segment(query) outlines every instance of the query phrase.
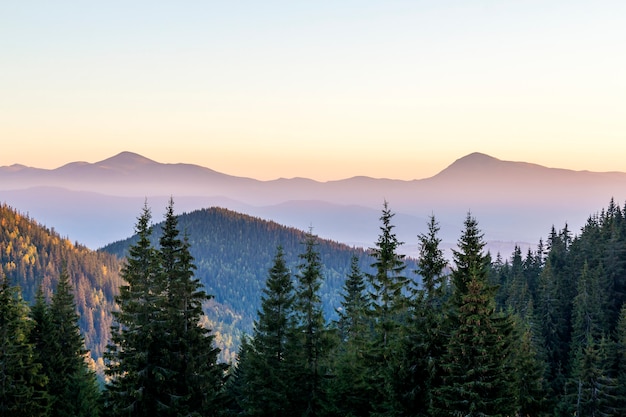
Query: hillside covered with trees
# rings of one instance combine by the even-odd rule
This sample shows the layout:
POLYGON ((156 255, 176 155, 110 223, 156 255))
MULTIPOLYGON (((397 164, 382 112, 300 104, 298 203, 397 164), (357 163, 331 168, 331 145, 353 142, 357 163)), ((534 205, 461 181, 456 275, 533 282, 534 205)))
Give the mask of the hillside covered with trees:
MULTIPOLYGON (((611 201, 607 208, 591 216, 577 235, 565 227, 551 230, 546 240, 524 254, 517 248, 510 257, 487 253, 478 221, 468 212, 450 263, 443 258, 435 216, 430 219, 427 232, 416 237, 421 249, 414 264, 408 264, 398 249, 391 208, 383 205, 379 238, 371 250, 351 253, 343 266, 345 273, 337 278, 340 288, 330 303, 323 298, 329 282, 323 244, 312 232, 303 232, 294 242, 291 261, 280 241, 273 247, 248 245, 271 256, 269 262, 254 267, 241 259, 238 266, 263 270, 263 278, 256 279, 257 293, 248 287, 237 295, 257 298, 250 331, 243 338, 231 367, 221 361, 216 332, 202 310, 215 295, 200 278, 203 258, 193 255, 192 227, 184 223, 185 216, 174 216, 171 205, 161 228, 151 227, 147 207, 138 219, 135 239, 120 246, 128 256, 122 271, 123 281, 112 326, 112 341, 105 352, 106 384, 102 392, 103 415, 326 416, 574 416, 621 416, 626 411, 626 210, 611 201)), ((50 400, 57 397, 45 388, 54 375, 41 377, 37 325, 46 321, 35 317, 44 295, 31 309, 20 299, 19 290, 4 279, 0 291, 2 358, 16 358, 16 352, 26 353, 23 367, 1 367, 3 385, 1 411, 17 406, 8 400, 32 398, 18 406, 35 406, 36 415, 48 416, 50 400)), ((246 248, 243 229, 232 228, 225 235, 246 248)), ((67 290, 57 284, 48 312, 67 290)), ((88 373, 84 373, 82 394, 91 399, 88 373)), ((200 229, 208 241, 218 234, 217 229, 200 229)), ((215 244, 211 250, 220 255, 231 250, 215 244)), ((212 289, 225 287, 229 282, 214 280, 212 289)), ((214 209, 223 216, 238 218, 238 214, 214 209)), ((65 388, 77 386, 79 379, 63 383, 65 388)), ((62 268, 57 282, 65 282, 62 268)), ((207 263, 227 268, 215 260, 207 263)))
POLYGON ((110 327, 112 323, 111 313, 120 284, 119 272, 121 264, 117 257, 104 252, 94 252, 85 247, 63 238, 55 231, 18 212, 3 203, 0 207, 0 269, 11 284, 19 286, 23 298, 30 303, 34 303, 38 289, 41 287, 45 298, 49 300, 57 285, 63 269, 67 271, 75 296, 79 318, 79 324, 85 338, 86 344, 94 359, 101 358, 106 346, 110 327))
MULTIPOLYGON (((286 265, 290 270, 295 271, 306 239, 306 232, 221 208, 213 207, 178 215, 179 228, 190 244, 190 253, 194 258, 196 267, 195 274, 208 292, 214 296, 205 306, 209 326, 217 331, 217 340, 225 360, 234 360, 239 339, 242 333, 251 333, 253 326, 253 320, 260 305, 259 295, 264 287, 267 271, 271 266, 277 246, 283 247, 286 265)), ((334 317, 341 301, 340 292, 345 276, 349 271, 351 258, 356 255, 360 268, 370 270, 370 259, 366 250, 319 238, 318 246, 323 265, 324 281, 319 291, 325 315, 330 318, 334 317)), ((135 236, 106 246, 100 250, 122 258, 127 255, 129 246, 136 242, 139 236, 135 236)), ((156 246, 162 232, 163 222, 158 222, 152 227, 151 242, 156 246)), ((414 269, 414 261, 407 260, 414 269)))

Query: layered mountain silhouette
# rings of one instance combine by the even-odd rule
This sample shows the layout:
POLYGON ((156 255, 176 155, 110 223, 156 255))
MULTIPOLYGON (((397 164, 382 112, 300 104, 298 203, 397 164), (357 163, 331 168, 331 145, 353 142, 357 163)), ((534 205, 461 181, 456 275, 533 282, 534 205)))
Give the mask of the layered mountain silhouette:
POLYGON ((302 229, 312 228, 322 237, 360 246, 372 246, 378 233, 378 218, 385 199, 395 214, 396 231, 410 254, 417 240, 416 235, 425 231, 427 217, 433 213, 441 223, 443 240, 451 246, 456 242, 468 210, 476 217, 492 248, 507 256, 515 243, 534 245, 547 236, 552 226, 560 228, 566 224, 576 233, 586 221, 588 216, 606 206, 612 197, 620 206, 626 199, 626 173, 577 171, 552 168, 524 162, 503 161, 481 153, 473 153, 457 160, 433 177, 409 181, 360 177, 324 182, 300 178, 265 181, 227 175, 198 165, 160 163, 131 152, 124 152, 96 163, 76 162, 51 170, 16 165, 0 167, 0 200, 34 216, 44 223, 55 225, 61 234, 93 248, 130 236, 136 218, 146 198, 158 217, 168 198, 173 195, 178 210, 187 211, 214 206, 220 206, 302 229))

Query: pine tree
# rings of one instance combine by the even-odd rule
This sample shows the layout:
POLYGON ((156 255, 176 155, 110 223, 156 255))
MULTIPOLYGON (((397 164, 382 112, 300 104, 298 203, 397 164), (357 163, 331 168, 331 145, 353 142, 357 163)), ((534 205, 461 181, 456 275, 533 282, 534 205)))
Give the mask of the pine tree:
POLYGON ((365 277, 359 268, 357 256, 352 256, 350 270, 343 288, 341 307, 338 311, 339 318, 337 323, 339 339, 334 357, 334 377, 332 381, 331 395, 334 408, 334 415, 350 415, 356 417, 367 417, 371 411, 370 400, 372 393, 372 388, 368 383, 367 367, 364 358, 370 334, 370 328, 367 314, 369 307, 369 303, 366 293, 365 277))
POLYGON ((290 392, 292 388, 289 384, 289 377, 291 369, 288 359, 290 355, 290 340, 295 327, 294 314, 294 289, 289 270, 285 262, 283 249, 279 246, 270 269, 262 297, 258 318, 255 322, 253 337, 248 344, 245 340, 240 351, 238 366, 238 383, 240 395, 237 400, 244 414, 250 416, 291 416, 290 392))
POLYGON ((483 254, 484 243, 476 221, 469 213, 465 221, 465 228, 458 245, 459 249, 454 251, 455 268, 452 274, 453 290, 450 301, 449 312, 450 322, 448 326, 450 337, 446 351, 442 358, 443 384, 433 388, 433 399, 432 414, 436 416, 481 416, 485 415, 498 416, 514 415, 518 408, 516 391, 514 387, 515 372, 512 366, 513 324, 509 316, 495 312, 495 288, 488 283, 487 270, 489 258, 483 254))
POLYGON ((214 337, 210 330, 200 325, 204 314, 202 307, 203 303, 211 298, 202 288, 200 281, 193 276, 195 268, 187 240, 180 240, 177 220, 173 208, 173 200, 170 200, 165 217, 158 255, 160 282, 165 283, 167 297, 164 312, 165 333, 161 335, 165 349, 164 356, 164 366, 171 374, 166 387, 166 396, 162 400, 170 410, 172 415, 217 415, 223 401, 222 392, 226 369, 225 365, 217 362, 219 351, 214 345, 214 337))
POLYGON ((33 344, 29 340, 30 323, 28 319, 28 309, 17 288, 10 286, 9 282, 0 269, 0 417, 28 416, 39 417, 47 417, 49 409, 48 396, 45 390, 47 379, 41 372, 41 364, 37 363, 33 344))
MULTIPOLYGON (((515 385, 519 404, 518 416, 531 416, 536 417, 549 415, 547 399, 548 384, 545 378, 545 364, 541 359, 537 346, 537 342, 534 340, 531 326, 517 321, 514 330, 516 343, 513 350, 513 366, 515 370, 515 385)), ((532 315, 532 311, 527 313, 532 315)))
POLYGON ((339 317, 337 324, 339 332, 339 340, 344 343, 364 336, 367 330, 368 324, 367 312, 369 308, 369 301, 367 297, 366 290, 365 276, 360 269, 357 256, 352 256, 350 263, 350 269, 343 287, 341 307, 337 312, 339 317))
POLYGON ((438 236, 439 227, 435 217, 431 215, 428 225, 428 233, 418 235, 419 245, 419 253, 417 274, 422 278, 422 288, 414 293, 411 319, 408 325, 408 333, 404 349, 405 355, 405 362, 403 369, 407 370, 401 396, 404 412, 415 415, 428 415, 430 401, 431 387, 440 376, 437 366, 441 356, 446 342, 441 327, 442 306, 447 288, 446 277, 444 270, 447 264, 440 246, 441 240, 438 236))
POLYGON ((45 305, 41 289, 38 293, 37 299, 32 311, 31 315, 36 325, 30 334, 39 354, 39 361, 42 365, 42 372, 48 379, 47 391, 51 398, 51 416, 97 416, 99 412, 99 389, 94 371, 90 369, 86 361, 86 356, 88 352, 85 348, 84 339, 80 331, 78 323, 79 318, 77 313, 67 269, 63 266, 50 306, 45 305))
POLYGON ((564 403, 561 408, 563 415, 592 416, 603 416, 614 415, 618 406, 617 393, 617 381, 609 375, 608 363, 607 340, 603 337, 598 343, 589 334, 586 342, 578 346, 572 362, 573 366, 572 375, 568 382, 566 394, 563 398, 564 403))
POLYGON ((392 222, 393 214, 385 201, 380 219, 382 223, 380 227, 381 232, 374 248, 370 250, 374 261, 371 265, 375 272, 367 276, 372 289, 369 294, 371 301, 371 316, 374 333, 368 355, 370 363, 370 382, 377 390, 372 399, 375 413, 395 413, 402 408, 399 393, 403 389, 397 385, 403 379, 397 377, 398 373, 406 374, 406 369, 401 369, 403 362, 403 339, 409 314, 409 279, 402 274, 406 266, 404 262, 404 255, 398 253, 398 248, 403 244, 397 238, 393 230, 394 226, 392 222))
POLYGON ((447 265, 447 261, 440 246, 441 240, 438 236, 440 229, 439 225, 434 215, 429 218, 427 233, 418 235, 420 251, 418 261, 418 270, 416 271, 422 279, 422 284, 424 289, 426 304, 431 304, 441 302, 446 290, 446 277, 444 274, 444 270, 447 265))
POLYGON ((231 417, 244 415, 248 401, 246 394, 246 389, 251 380, 248 369, 251 366, 250 361, 250 357, 252 349, 252 344, 249 336, 244 334, 241 338, 238 350, 235 364, 229 368, 229 373, 224 388, 226 400, 222 413, 222 417, 231 417))
POLYGON ((565 347, 562 341, 565 337, 565 332, 566 320, 557 300, 560 298, 559 289, 554 274, 554 270, 551 264, 551 260, 547 259, 539 278, 536 315, 538 326, 540 330, 540 337, 543 343, 547 366, 546 373, 546 380, 549 381, 550 393, 549 398, 555 400, 562 394, 566 376, 567 359, 565 356, 565 347))
POLYGON ((296 335, 294 352, 300 353, 295 356, 293 390, 292 395, 296 413, 305 416, 317 416, 323 414, 328 407, 326 376, 328 368, 328 356, 331 345, 331 339, 325 324, 319 292, 323 280, 321 259, 317 247, 317 238, 310 230, 306 235, 304 243, 306 249, 299 256, 301 262, 298 267, 299 271, 296 277, 295 300, 296 335))
POLYGON ((525 319, 528 313, 527 309, 532 301, 532 296, 530 287, 525 273, 524 272, 524 264, 522 259, 520 247, 516 245, 513 255, 511 264, 510 283, 508 290, 506 303, 507 307, 512 309, 514 313, 525 319))
POLYGON ((616 335, 617 339, 615 353, 616 351, 617 375, 616 373, 617 383, 616 400, 615 404, 616 410, 616 414, 624 415, 626 412, 626 303, 620 310, 619 320, 617 324, 616 335))
POLYGON ((572 366, 572 371, 567 383, 567 390, 561 407, 566 413, 574 412, 578 415, 606 415, 611 413, 616 405, 616 381, 610 374, 610 356, 608 346, 609 342, 605 339, 602 325, 604 321, 603 304, 602 300, 604 295, 600 287, 600 282, 598 274, 590 271, 587 263, 585 263, 578 282, 577 294, 573 302, 573 324, 570 362, 572 366))
POLYGON ((171 372, 162 366, 163 347, 161 343, 165 294, 165 288, 160 278, 156 252, 150 243, 151 227, 151 211, 145 204, 135 228, 139 240, 130 247, 121 275, 126 284, 120 287, 120 294, 115 298, 120 310, 112 312, 115 320, 111 328, 111 341, 104 356, 107 366, 105 373, 109 380, 104 395, 107 414, 113 416, 153 417, 163 415, 162 388, 165 380, 171 377, 171 372))
POLYGON ((130 248, 128 259, 121 273, 127 284, 121 287, 117 301, 121 309, 114 313, 117 322, 112 328, 112 342, 106 355, 108 362, 107 374, 111 379, 104 399, 109 414, 141 416, 216 415, 221 407, 225 365, 217 363, 218 349, 214 347, 211 331, 200 325, 203 316, 202 303, 210 298, 201 288, 200 281, 194 278, 194 266, 188 242, 180 239, 172 199, 166 211, 159 251, 153 248, 150 241, 150 210, 145 206, 136 226, 139 241, 130 248))

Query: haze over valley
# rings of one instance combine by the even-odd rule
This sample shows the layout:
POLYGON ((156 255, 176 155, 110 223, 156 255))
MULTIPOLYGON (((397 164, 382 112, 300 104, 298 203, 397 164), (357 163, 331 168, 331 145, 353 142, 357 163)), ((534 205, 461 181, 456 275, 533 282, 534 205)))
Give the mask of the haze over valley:
POLYGON ((565 224, 576 234, 591 214, 597 212, 613 198, 618 204, 625 198, 626 173, 577 171, 544 167, 533 163, 505 161, 480 153, 473 153, 460 158, 432 177, 411 181, 358 177, 322 182, 301 178, 283 178, 267 181, 228 175, 201 166, 183 163, 164 164, 130 152, 123 152, 105 160, 93 163, 74 162, 55 169, 41 169, 17 164, 0 167, 0 200, 52 227, 65 237, 94 249, 129 236, 138 212, 146 200, 159 220, 170 195, 175 198, 177 211, 184 212, 215 206, 226 208, 304 230, 311 228, 321 237, 360 247, 372 247, 378 232, 378 220, 383 202, 387 201, 395 216, 396 232, 403 243, 403 252, 416 256, 416 236, 425 230, 427 218, 433 213, 440 222, 444 248, 454 247, 463 220, 468 211, 477 218, 488 242, 488 249, 508 257, 515 246, 533 247, 550 232, 551 227, 562 228, 565 224))

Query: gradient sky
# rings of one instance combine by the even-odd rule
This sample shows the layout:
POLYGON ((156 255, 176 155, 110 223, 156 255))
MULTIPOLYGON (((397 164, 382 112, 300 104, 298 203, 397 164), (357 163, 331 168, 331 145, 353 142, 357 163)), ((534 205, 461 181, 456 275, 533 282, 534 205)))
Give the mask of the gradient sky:
POLYGON ((0 6, 0 166, 16 163, 51 169, 75 160, 94 162, 128 149, 161 162, 196 163, 228 174, 267 179, 298 176, 326 180, 362 175, 404 179, 431 177, 456 159, 476 150, 502 159, 527 161, 553 167, 602 171, 626 171, 626 1, 366 1, 104 1, 1 1, 0 6))

